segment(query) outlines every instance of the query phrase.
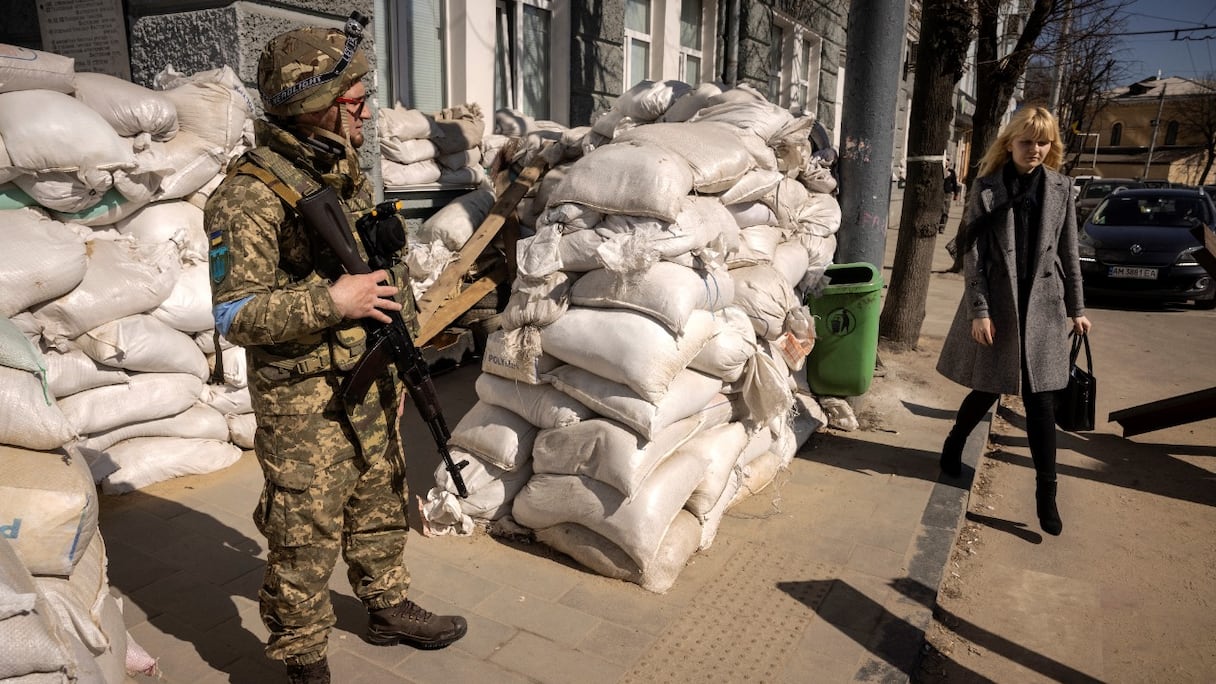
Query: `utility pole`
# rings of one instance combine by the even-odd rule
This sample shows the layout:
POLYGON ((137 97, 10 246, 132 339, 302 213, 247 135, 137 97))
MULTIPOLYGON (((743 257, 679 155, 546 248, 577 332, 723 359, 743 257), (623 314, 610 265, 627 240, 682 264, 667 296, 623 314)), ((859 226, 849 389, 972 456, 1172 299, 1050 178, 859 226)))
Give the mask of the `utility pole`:
MULTIPOLYGON (((1061 29, 1058 40, 1055 53, 1055 63, 1053 71, 1052 88, 1049 98, 1048 109, 1054 112, 1058 112, 1059 100, 1064 68, 1063 63, 1067 52, 1066 47, 1066 41, 1070 31, 1072 8, 1072 0, 1066 0, 1061 29)), ((1063 119, 1067 123, 1068 119, 1063 119)))
POLYGON ((1152 122, 1153 131, 1147 157, 1144 171, 1142 175, 1142 179, 1147 179, 1149 174, 1158 130, 1163 109, 1164 100, 1166 92, 1166 84, 1162 84, 1161 91, 1159 98, 1159 105, 1156 117, 1152 122))
POLYGON ((840 139, 840 201, 843 227, 838 232, 837 263, 867 262, 881 269, 883 265, 892 180, 893 136, 901 62, 906 30, 906 0, 851 0, 848 22, 840 139))

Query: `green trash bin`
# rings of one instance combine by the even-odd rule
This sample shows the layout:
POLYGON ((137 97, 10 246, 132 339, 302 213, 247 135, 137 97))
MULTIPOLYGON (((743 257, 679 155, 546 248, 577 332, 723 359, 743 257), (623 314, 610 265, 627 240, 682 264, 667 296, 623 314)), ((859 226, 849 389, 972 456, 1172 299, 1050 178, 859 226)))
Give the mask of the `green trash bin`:
POLYGON ((870 263, 831 264, 824 273, 828 283, 818 297, 808 296, 807 304, 814 318, 816 339, 806 362, 808 386, 818 396, 861 396, 870 388, 876 362, 882 278, 877 268, 870 263))

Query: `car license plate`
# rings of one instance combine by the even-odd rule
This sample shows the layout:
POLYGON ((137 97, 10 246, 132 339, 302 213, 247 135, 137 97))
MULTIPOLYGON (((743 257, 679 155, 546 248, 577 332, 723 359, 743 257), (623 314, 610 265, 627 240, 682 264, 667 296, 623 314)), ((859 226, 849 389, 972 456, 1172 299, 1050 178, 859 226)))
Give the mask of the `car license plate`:
POLYGON ((1119 266, 1110 266, 1109 276, 1113 278, 1147 279, 1154 280, 1157 278, 1158 272, 1156 268, 1133 267, 1119 266))

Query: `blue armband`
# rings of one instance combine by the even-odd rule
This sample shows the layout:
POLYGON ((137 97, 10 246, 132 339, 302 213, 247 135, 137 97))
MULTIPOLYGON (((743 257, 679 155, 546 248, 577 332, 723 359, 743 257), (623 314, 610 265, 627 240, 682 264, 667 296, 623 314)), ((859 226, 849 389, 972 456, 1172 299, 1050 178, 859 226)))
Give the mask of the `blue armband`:
POLYGON ((252 295, 241 299, 229 302, 225 302, 217 305, 213 308, 213 315, 215 327, 220 334, 226 336, 237 313, 241 308, 253 298, 252 295))

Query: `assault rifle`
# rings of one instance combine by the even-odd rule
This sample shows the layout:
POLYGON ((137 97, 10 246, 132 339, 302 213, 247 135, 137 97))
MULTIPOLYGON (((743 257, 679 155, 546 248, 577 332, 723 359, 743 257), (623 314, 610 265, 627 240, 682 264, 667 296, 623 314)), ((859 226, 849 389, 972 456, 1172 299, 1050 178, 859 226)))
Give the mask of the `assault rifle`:
MULTIPOLYGON (((399 312, 385 311, 391 320, 387 325, 371 319, 363 321, 368 335, 368 348, 341 387, 342 397, 355 401, 361 401, 374 381, 392 364, 396 365, 398 373, 422 419, 428 426, 459 496, 466 499, 469 495, 460 470, 468 465, 467 460, 455 464, 447 446, 450 436, 426 362, 415 345, 399 312)), ((370 274, 372 270, 359 254, 345 214, 333 189, 327 186, 303 197, 296 206, 305 223, 315 231, 338 256, 345 270, 351 275, 370 274)))

